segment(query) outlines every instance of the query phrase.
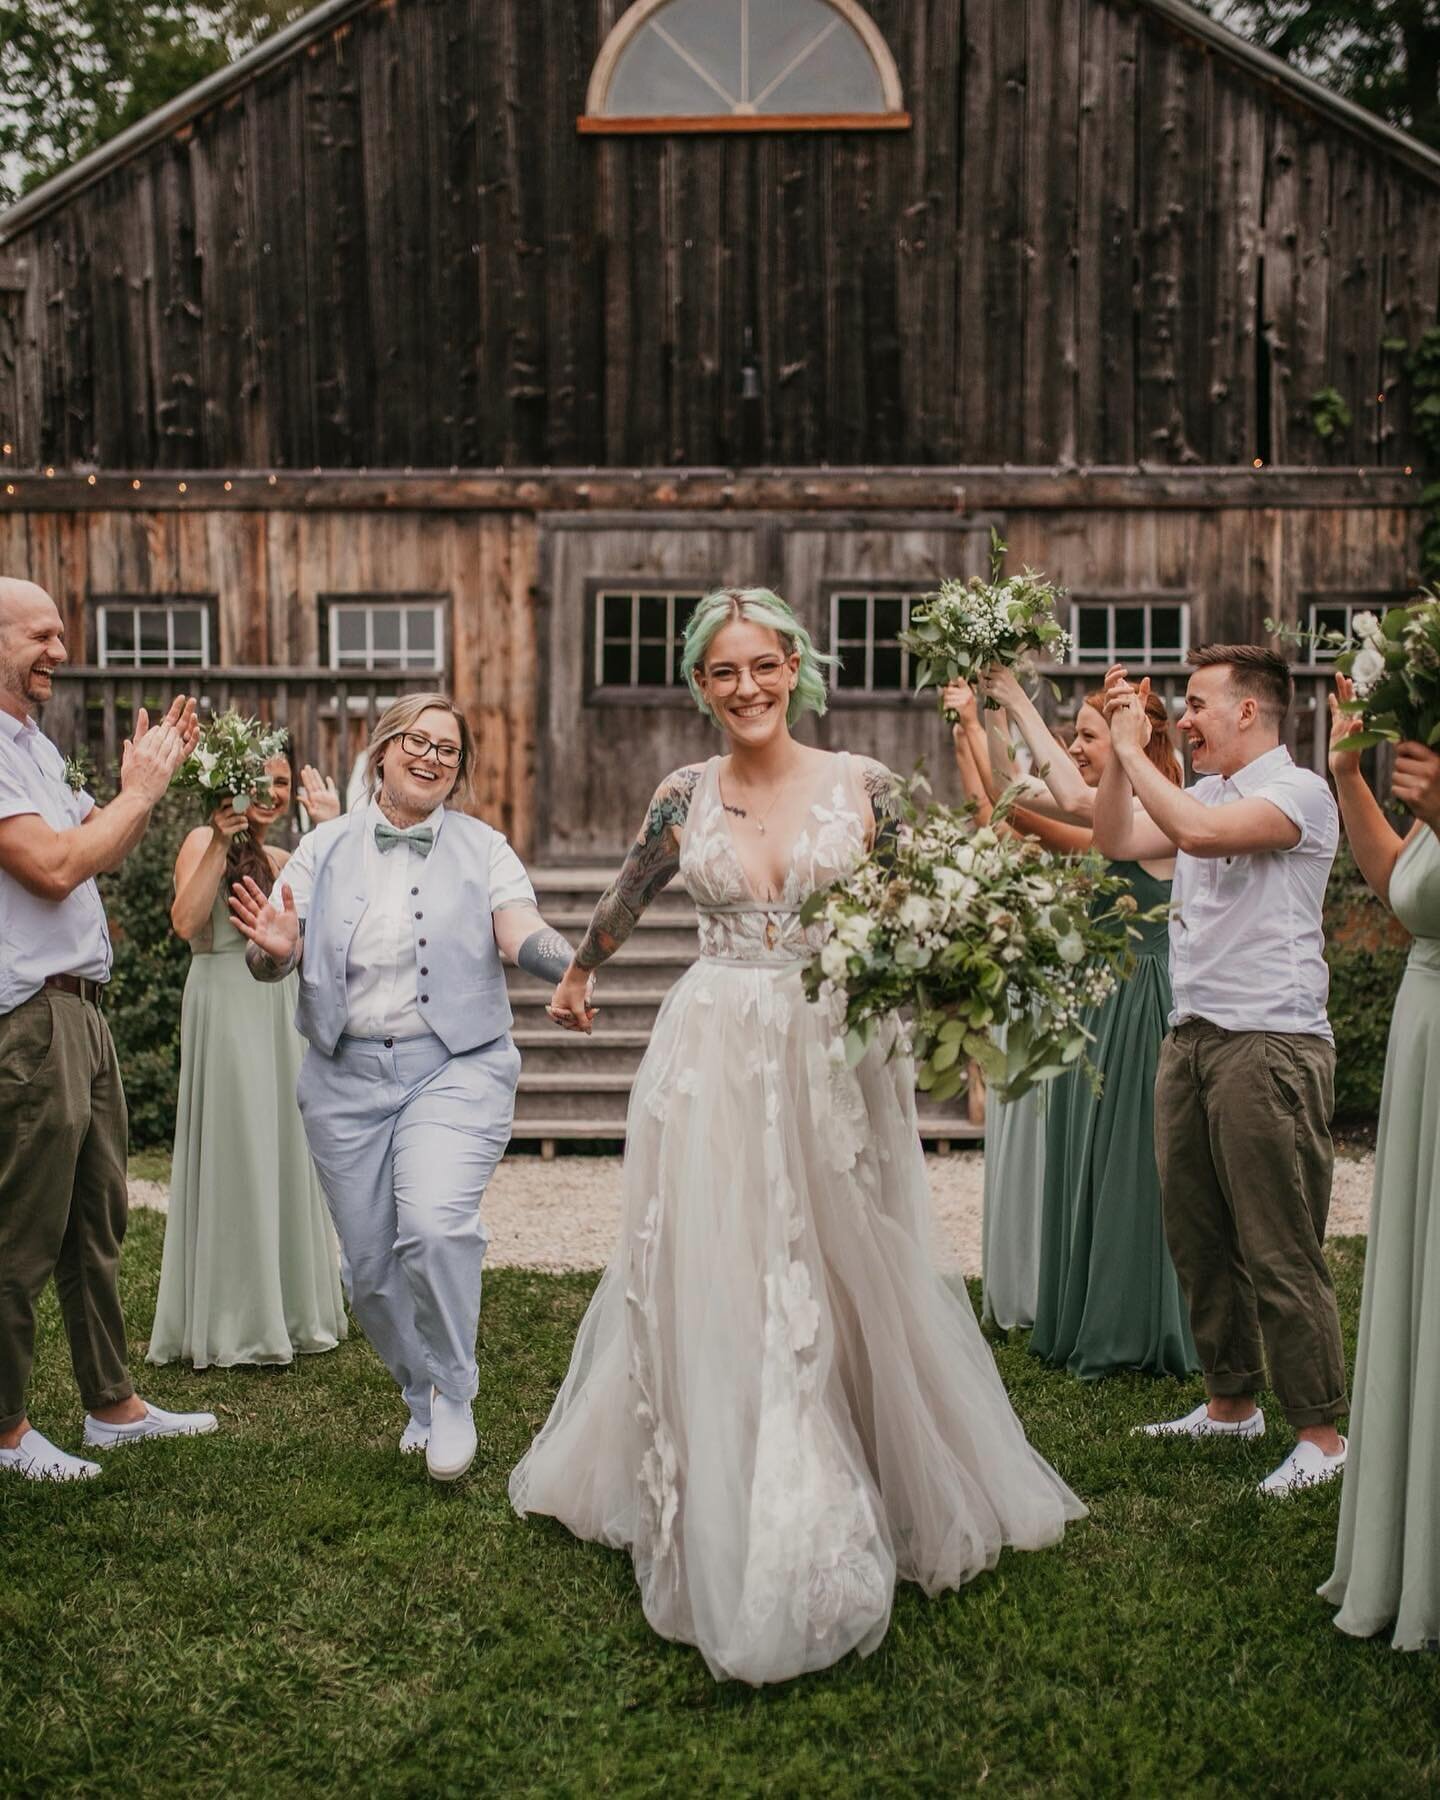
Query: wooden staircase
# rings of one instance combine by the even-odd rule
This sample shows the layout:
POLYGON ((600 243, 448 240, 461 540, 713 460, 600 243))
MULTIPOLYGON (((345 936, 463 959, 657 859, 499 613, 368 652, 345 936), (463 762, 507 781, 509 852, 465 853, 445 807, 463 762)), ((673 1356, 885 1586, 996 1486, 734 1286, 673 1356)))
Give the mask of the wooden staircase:
MULTIPOLYGON (((539 1144, 548 1154, 561 1139, 624 1140, 630 1087, 647 1046, 658 1008, 670 988, 697 955, 696 913, 688 895, 678 881, 662 892, 642 917, 636 931, 600 974, 600 1016, 592 1037, 556 1029, 544 1012, 551 990, 521 970, 506 966, 515 1021, 514 1036, 523 1058, 516 1105, 514 1138, 539 1144)), ((577 943, 613 870, 552 867, 530 870, 541 911, 550 924, 577 943)), ((979 1137, 982 1127, 968 1117, 963 1094, 943 1108, 933 1108, 921 1097, 921 1130, 926 1142, 942 1144, 979 1137)))

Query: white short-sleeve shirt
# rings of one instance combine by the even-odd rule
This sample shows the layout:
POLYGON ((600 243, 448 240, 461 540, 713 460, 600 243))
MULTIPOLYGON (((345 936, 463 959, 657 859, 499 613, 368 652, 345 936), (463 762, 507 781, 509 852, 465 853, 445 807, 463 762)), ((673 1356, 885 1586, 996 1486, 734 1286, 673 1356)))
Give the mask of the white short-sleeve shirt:
POLYGON ((1203 805, 1226 805, 1243 798, 1261 798, 1276 806, 1301 832, 1297 844, 1286 850, 1203 858, 1177 853, 1172 898, 1177 910, 1170 920, 1170 970, 1174 1001, 1170 1025, 1195 1017, 1232 1031, 1267 1031, 1334 1038, 1327 1016, 1329 970, 1324 958, 1323 901, 1339 840, 1338 808, 1323 777, 1295 765, 1286 747, 1278 746, 1231 777, 1205 776, 1187 791, 1203 805))
MULTIPOLYGON (((0 1012, 9 1012, 40 991, 46 977, 69 973, 101 984, 109 979, 112 965, 111 943, 97 882, 87 879, 61 901, 46 900, 30 892, 14 877, 0 869, 0 1012)), ((66 780, 64 756, 31 719, 21 721, 0 710, 0 820, 34 813, 57 832, 79 827, 94 808, 93 798, 82 788, 73 790, 66 780)))
MULTIPOLYGON (((364 887, 369 899, 352 936, 347 961, 348 1033, 354 1037, 403 1038, 429 1035, 430 1028, 419 1011, 409 893, 412 865, 418 853, 403 844, 382 855, 375 841, 374 827, 385 818, 373 798, 365 803, 367 816, 364 837, 364 887)), ((537 905, 533 887, 520 859, 504 835, 492 829, 489 870, 491 913, 519 905, 537 905)), ((307 917, 314 881, 314 833, 305 835, 271 891, 277 895, 281 884, 290 886, 298 915, 307 917)), ((445 822, 446 810, 439 807, 426 821, 438 835, 445 822)))

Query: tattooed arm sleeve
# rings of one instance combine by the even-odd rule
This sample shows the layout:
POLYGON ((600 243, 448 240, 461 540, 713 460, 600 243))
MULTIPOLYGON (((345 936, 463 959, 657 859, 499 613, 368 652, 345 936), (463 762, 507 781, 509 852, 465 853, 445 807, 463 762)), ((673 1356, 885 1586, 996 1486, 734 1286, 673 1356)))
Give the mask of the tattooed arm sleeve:
POLYGON ((869 758, 859 758, 862 788, 869 802, 874 820, 873 848, 894 843, 903 815, 904 788, 898 777, 886 766, 869 758))
POLYGON ((678 872, 680 836, 702 769, 698 766, 684 768, 667 777, 656 792, 639 835, 631 847, 618 874, 597 905, 575 959, 579 967, 593 970, 607 960, 629 938, 642 912, 678 872))

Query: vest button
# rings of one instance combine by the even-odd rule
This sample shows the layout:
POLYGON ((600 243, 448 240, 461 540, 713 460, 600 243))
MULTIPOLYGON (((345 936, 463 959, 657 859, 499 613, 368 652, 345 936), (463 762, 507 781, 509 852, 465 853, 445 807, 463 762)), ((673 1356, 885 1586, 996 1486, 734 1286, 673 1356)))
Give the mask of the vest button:
POLYGON ((412 887, 410 891, 412 896, 418 896, 420 890, 416 887, 412 887))
POLYGON ((428 994, 421 994, 419 997, 421 1003, 425 1004, 429 1002, 429 998, 428 994))
POLYGON ((428 941, 423 937, 418 939, 418 946, 424 948, 428 941))
POLYGON ((421 967, 420 972, 421 976, 428 976, 429 971, 427 967, 421 967))
POLYGON ((414 919, 419 920, 423 918, 423 913, 420 911, 416 911, 414 914, 414 919))

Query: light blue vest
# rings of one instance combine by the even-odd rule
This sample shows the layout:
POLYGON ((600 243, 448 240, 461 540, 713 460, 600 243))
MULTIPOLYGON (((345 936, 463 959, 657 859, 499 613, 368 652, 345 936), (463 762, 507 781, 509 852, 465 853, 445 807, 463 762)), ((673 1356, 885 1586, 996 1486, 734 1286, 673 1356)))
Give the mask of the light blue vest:
MULTIPOLYGON (((490 900, 489 869, 493 832, 483 822, 465 813, 448 811, 428 858, 413 862, 412 926, 417 1004, 423 1019, 454 1056, 504 1036, 513 1024, 504 971, 494 939, 490 900)), ((347 963, 350 943, 369 899, 364 891, 364 834, 371 821, 364 805, 315 829, 315 879, 308 910, 296 1016, 297 1029, 316 1048, 332 1056, 348 1020, 347 963)))

